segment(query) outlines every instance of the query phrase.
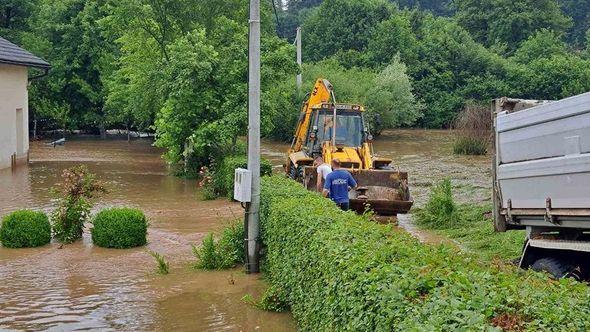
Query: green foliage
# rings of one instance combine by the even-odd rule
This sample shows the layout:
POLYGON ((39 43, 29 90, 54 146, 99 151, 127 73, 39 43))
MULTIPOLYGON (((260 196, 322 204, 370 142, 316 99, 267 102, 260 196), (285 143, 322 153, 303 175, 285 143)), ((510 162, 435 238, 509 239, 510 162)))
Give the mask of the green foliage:
POLYGON ((460 220, 459 219, 457 206, 453 198, 451 181, 448 177, 434 186, 431 191, 429 199, 424 208, 417 212, 416 215, 418 223, 434 229, 439 228, 451 228, 457 226, 460 220))
POLYGON ((165 259, 165 257, 158 253, 154 251, 148 251, 149 254, 156 260, 158 273, 162 275, 166 275, 169 274, 169 264, 165 259))
MULTIPOLYGON (((248 164, 247 157, 241 156, 229 156, 224 158, 220 163, 216 164, 214 173, 211 175, 212 179, 212 185, 215 196, 220 197, 224 196, 230 199, 233 198, 233 186, 235 169, 240 168, 246 169, 248 164)), ((267 159, 261 158, 260 163, 260 172, 261 176, 268 176, 272 175, 272 164, 267 159)))
POLYGON ((482 206, 474 206, 470 204, 458 205, 458 210, 460 223, 450 228, 438 228, 436 231, 452 239, 468 250, 473 254, 478 256, 487 261, 497 258, 505 260, 512 260, 520 256, 525 238, 524 231, 496 232, 493 226, 493 222, 491 214, 491 206, 486 205, 482 206))
POLYGON ((4 247, 11 248, 36 247, 45 245, 49 243, 51 239, 51 227, 47 215, 41 211, 22 210, 18 210, 3 217, 0 226, 0 242, 4 247))
POLYGON ((420 118, 423 106, 414 98, 409 77, 406 74, 406 66, 396 57, 390 65, 377 75, 374 81, 373 88, 369 91, 367 99, 367 105, 370 115, 378 115, 379 122, 375 124, 375 132, 377 133, 384 128, 394 128, 404 126, 411 126, 420 118))
POLYGON ((270 286, 272 287, 267 288, 260 300, 256 304, 257 307, 263 310, 275 312, 287 312, 290 308, 286 301, 287 297, 283 289, 275 286, 270 286))
POLYGON ((556 55, 567 55, 568 50, 566 45, 558 34, 549 30, 543 29, 538 31, 533 35, 523 42, 512 58, 515 61, 522 64, 527 64, 531 61, 544 58, 550 58, 556 55))
POLYGON ((509 52, 518 48, 519 44, 540 29, 546 28, 563 34, 572 24, 571 19, 565 16, 560 9, 557 0, 520 0, 516 2, 508 0, 455 0, 453 3, 457 10, 455 17, 459 23, 469 31, 475 39, 487 46, 497 46, 509 52))
POLYGON ((304 35, 303 41, 305 61, 316 61, 324 59, 334 54, 339 50, 350 50, 363 51, 366 47, 376 26, 390 15, 391 7, 384 0, 325 0, 311 15, 303 24, 304 35))
POLYGON ((455 154, 468 155, 483 155, 487 154, 488 142, 479 138, 469 137, 458 137, 453 144, 453 151, 455 154))
POLYGON ((235 267, 236 265, 245 261, 244 244, 244 229, 243 225, 240 221, 236 221, 224 227, 220 236, 219 240, 215 241, 213 234, 209 234, 203 239, 201 247, 192 246, 193 253, 197 259, 196 268, 207 270, 224 269, 235 267))
POLYGON ((57 190, 61 194, 59 205, 51 214, 52 228, 53 233, 57 240, 63 243, 71 243, 81 238, 83 233, 84 224, 88 219, 92 205, 91 200, 98 194, 104 193, 106 191, 102 183, 96 179, 94 174, 90 173, 85 165, 79 165, 64 170, 62 174, 63 181, 60 185, 57 190))
POLYGON ((307 191, 299 184, 281 177, 272 177, 263 179, 261 215, 262 237, 266 252, 264 268, 270 284, 281 289, 301 330, 492 330, 499 317, 508 316, 517 318, 525 330, 585 330, 590 326, 588 302, 590 295, 587 285, 570 280, 550 281, 545 275, 498 263, 480 262, 472 255, 450 246, 432 246, 423 244, 408 234, 393 230, 392 226, 373 223, 362 216, 340 211, 329 201, 307 191), (569 306, 562 305, 565 298, 569 306))
POLYGON ((120 249, 141 246, 147 244, 147 233, 148 223, 144 214, 141 210, 130 208, 112 208, 102 210, 94 217, 93 224, 94 225, 91 231, 93 243, 98 246, 103 247, 120 249))

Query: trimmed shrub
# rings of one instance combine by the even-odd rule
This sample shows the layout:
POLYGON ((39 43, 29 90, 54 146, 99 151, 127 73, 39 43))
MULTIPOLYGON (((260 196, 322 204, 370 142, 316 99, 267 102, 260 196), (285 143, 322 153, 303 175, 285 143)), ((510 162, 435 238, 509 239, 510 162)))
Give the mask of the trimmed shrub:
POLYGON ((46 214, 40 211, 20 210, 12 213, 4 217, 0 226, 0 241, 4 247, 13 248, 36 247, 45 245, 49 243, 51 239, 51 226, 48 218, 46 214))
POLYGON ((91 231, 93 243, 98 246, 102 247, 122 249, 146 245, 147 241, 147 233, 148 223, 144 214, 141 210, 130 208, 111 208, 100 211, 94 218, 93 222, 94 226, 91 231))
POLYGON ((231 268, 245 261, 244 242, 244 230, 243 223, 238 220, 224 228, 219 239, 215 241, 211 232, 203 239, 201 247, 192 246, 193 253, 197 259, 196 268, 207 270, 222 269, 231 268))
POLYGON ((289 305, 300 330, 324 331, 359 330, 367 331, 416 330, 492 330, 499 327, 507 319, 524 330, 588 330, 590 326, 590 291, 587 285, 571 280, 552 281, 544 274, 521 270, 511 265, 478 261, 475 256, 448 245, 431 246, 421 243, 409 234, 394 230, 392 226, 371 222, 367 217, 341 211, 330 201, 304 189, 301 185, 282 177, 263 178, 261 214, 261 232, 266 254, 263 269, 270 284, 281 291, 272 295, 282 297, 277 302, 289 305))
POLYGON ((450 179, 446 178, 433 187, 428 201, 424 208, 420 210, 416 213, 416 219, 418 223, 427 227, 435 229, 443 229, 456 227, 460 224, 458 209, 456 204, 454 201, 452 191, 452 187, 450 179))
MULTIPOLYGON (((233 192, 234 170, 237 168, 247 168, 247 158, 243 156, 231 156, 223 159, 221 163, 216 166, 213 176, 212 175, 214 192, 219 196, 225 196, 231 199, 233 196, 233 192)), ((260 170, 261 176, 268 176, 272 175, 272 164, 266 159, 262 158, 261 161, 260 170)))

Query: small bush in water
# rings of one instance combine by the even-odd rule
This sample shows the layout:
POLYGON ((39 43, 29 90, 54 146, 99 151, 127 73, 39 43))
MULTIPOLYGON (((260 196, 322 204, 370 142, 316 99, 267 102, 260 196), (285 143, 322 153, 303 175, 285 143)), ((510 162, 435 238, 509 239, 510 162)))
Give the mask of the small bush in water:
POLYGON ((54 236, 61 242, 66 243, 71 243, 82 237, 84 224, 88 219, 92 205, 91 200, 97 195, 106 191, 101 182, 95 179, 95 175, 89 172, 85 165, 80 165, 64 170, 62 176, 63 181, 57 190, 61 196, 59 206, 53 212, 51 217, 54 236))
POLYGON ((456 139, 454 143, 453 148, 455 154, 472 155, 485 155, 490 141, 492 125, 490 112, 488 107, 469 102, 463 110, 458 115, 453 125, 456 130, 456 139))
POLYGON ((419 223, 431 228, 450 228, 458 224, 459 220, 458 208, 453 198, 451 181, 447 178, 434 186, 432 190, 428 201, 422 210, 419 211, 416 215, 419 223))
POLYGON ((148 223, 144 214, 141 210, 130 208, 111 208, 100 211, 95 217, 93 221, 94 226, 91 231, 93 243, 101 247, 116 248, 128 248, 146 245, 147 239, 147 233, 148 223))
POLYGON ((156 252, 152 251, 148 251, 149 254, 156 260, 159 274, 165 275, 169 274, 169 264, 162 255, 156 252))
POLYGON ((213 234, 209 234, 203 239, 201 247, 193 246, 193 253, 197 259, 196 267, 202 269, 209 270, 230 268, 244 262, 245 255, 244 250, 244 230, 241 222, 237 221, 224 228, 218 241, 214 241, 213 234))
POLYGON ((453 150, 455 154, 469 155, 485 155, 487 152, 487 148, 488 144, 487 141, 478 138, 468 137, 460 137, 455 140, 453 146, 453 150))
POLYGON ((0 241, 4 247, 15 248, 32 247, 36 247, 48 244, 51 239, 51 227, 47 215, 43 212, 27 210, 18 210, 4 217, 0 226, 0 241))

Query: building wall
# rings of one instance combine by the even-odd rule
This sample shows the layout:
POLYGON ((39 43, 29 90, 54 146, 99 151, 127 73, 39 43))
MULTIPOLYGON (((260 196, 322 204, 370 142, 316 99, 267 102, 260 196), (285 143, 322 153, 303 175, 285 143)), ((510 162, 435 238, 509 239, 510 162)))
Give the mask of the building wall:
POLYGON ((28 68, 20 66, 0 64, 0 169, 10 167, 11 165, 11 157, 15 152, 19 161, 26 160, 29 148, 28 129, 28 68), (21 123, 17 129, 17 120, 21 123), (20 116, 17 112, 21 112, 20 116))

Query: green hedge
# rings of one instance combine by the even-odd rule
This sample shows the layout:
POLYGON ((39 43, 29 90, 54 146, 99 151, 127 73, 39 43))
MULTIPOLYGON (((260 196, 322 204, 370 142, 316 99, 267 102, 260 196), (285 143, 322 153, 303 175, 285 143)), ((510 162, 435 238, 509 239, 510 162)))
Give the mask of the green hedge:
POLYGON ((43 246, 49 243, 51 239, 51 226, 46 214, 38 211, 24 210, 18 210, 4 217, 0 226, 0 241, 4 247, 14 248, 33 247, 43 246))
POLYGON ((422 244, 407 233, 394 230, 392 226, 373 223, 365 217, 338 210, 332 202, 304 189, 300 185, 281 177, 263 178, 261 214, 261 236, 266 249, 264 267, 269 281, 278 294, 285 294, 283 301, 289 304, 300 329, 317 331, 334 330, 485 330, 492 326, 508 329, 554 330, 588 330, 590 326, 590 292, 587 285, 570 280, 551 281, 547 275, 519 269, 502 263, 476 260, 475 256, 446 245, 434 246, 422 244))
MULTIPOLYGON (((242 156, 231 156, 223 159, 215 168, 213 178, 213 184, 215 193, 219 196, 225 196, 231 199, 233 196, 233 192, 234 170, 237 168, 247 168, 247 158, 242 156)), ((261 158, 260 172, 262 176, 268 176, 272 175, 272 164, 267 159, 261 158)))
POLYGON ((93 221, 94 226, 91 231, 93 243, 97 246, 111 248, 117 248, 121 249, 142 246, 147 243, 147 231, 148 223, 144 214, 141 210, 130 208, 111 208, 100 211, 95 217, 93 221))

